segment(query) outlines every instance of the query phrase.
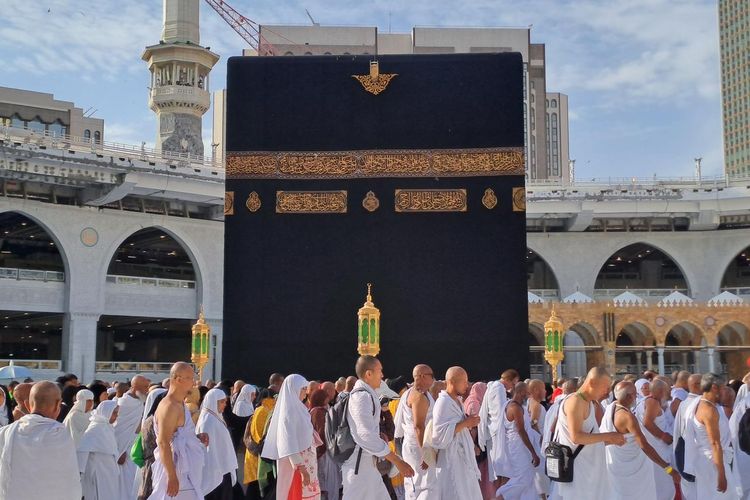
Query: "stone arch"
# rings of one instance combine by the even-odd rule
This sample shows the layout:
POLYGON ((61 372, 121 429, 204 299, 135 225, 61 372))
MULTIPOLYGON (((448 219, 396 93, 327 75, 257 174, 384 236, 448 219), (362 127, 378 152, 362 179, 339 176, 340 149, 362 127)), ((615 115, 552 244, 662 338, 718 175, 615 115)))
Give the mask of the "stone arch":
POLYGON ((537 345, 541 346, 545 346, 544 337, 544 330, 543 325, 533 322, 529 322, 529 333, 533 339, 533 340, 537 342, 537 345))
POLYGON ((659 246, 649 242, 639 240, 620 247, 609 255, 600 265, 595 282, 594 289, 657 288, 686 288, 690 293, 691 287, 686 270, 678 260, 673 257, 670 253, 659 246), (658 286, 652 286, 653 278, 645 279, 640 272, 648 263, 650 268, 656 265, 656 258, 648 258, 652 255, 661 255, 660 259, 662 263, 671 263, 675 269, 668 268, 665 278, 659 268, 658 286), (638 280, 627 278, 631 275, 640 275, 638 280), (620 279, 616 278, 617 275, 622 275, 620 279))
POLYGON ((736 345, 750 345, 750 330, 744 323, 737 321, 730 321, 718 328, 717 331, 716 341, 717 345, 727 346, 736 345))
POLYGON ((7 214, 17 214, 30 220, 41 228, 52 241, 55 245, 55 247, 60 256, 62 263, 65 276, 66 290, 69 285, 71 272, 70 267, 70 262, 65 247, 57 235, 55 230, 38 217, 31 213, 22 209, 13 208, 4 210, 0 209, 0 216, 7 214))
POLYGON ((559 292, 560 286, 555 271, 549 263, 540 253, 528 246, 526 255, 527 271, 527 289, 553 289, 559 292))
POLYGON ((678 339, 681 342, 680 345, 685 345, 700 346, 707 338, 706 332, 697 324, 695 322, 688 320, 678 320, 670 324, 666 329, 665 341, 669 334, 675 332, 678 339))
POLYGON ((619 330, 618 335, 626 333, 634 343, 631 345, 637 345, 650 346, 655 345, 656 342, 654 333, 645 323, 638 321, 631 321, 622 326, 619 330))
POLYGON ((600 346, 601 344, 599 332, 594 326, 587 322, 583 321, 578 321, 567 328, 566 332, 569 331, 575 332, 583 341, 586 346, 600 346))
POLYGON ((719 286, 720 289, 733 288, 741 288, 750 287, 750 246, 743 246, 740 250, 733 254, 725 263, 721 276, 719 286))
POLYGON ((129 238, 140 231, 146 229, 156 229, 164 232, 180 245, 191 261, 195 275, 195 287, 199 303, 203 303, 203 291, 204 269, 207 268, 204 260, 200 254, 194 251, 195 246, 187 235, 178 230, 164 225, 155 224, 146 226, 132 226, 120 233, 118 237, 114 239, 105 253, 106 258, 101 264, 100 276, 102 281, 106 281, 107 272, 116 253, 125 242, 129 238))

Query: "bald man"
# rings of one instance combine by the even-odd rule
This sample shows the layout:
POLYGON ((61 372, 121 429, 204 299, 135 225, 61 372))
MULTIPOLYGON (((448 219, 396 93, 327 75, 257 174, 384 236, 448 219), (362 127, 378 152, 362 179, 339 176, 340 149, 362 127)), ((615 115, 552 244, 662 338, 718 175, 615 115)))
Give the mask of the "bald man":
MULTIPOLYGON (((644 430, 644 434, 647 440, 662 460, 668 463, 672 463, 673 421, 667 401, 670 394, 670 388, 662 379, 657 378, 651 382, 651 395, 640 403, 635 413, 644 430)), ((653 463, 656 488, 656 500, 672 500, 675 496, 675 483, 671 477, 663 473, 658 464, 653 463)))
POLYGON ((196 436, 194 425, 184 401, 194 385, 195 374, 191 365, 179 361, 173 365, 170 371, 170 386, 166 395, 157 408, 154 425, 157 431, 157 447, 154 453, 153 476, 153 492, 148 500, 200 500, 204 498, 202 488, 202 469, 204 464, 206 439, 205 435, 196 436))
POLYGON ((611 377, 604 368, 596 367, 590 370, 579 390, 573 395, 567 396, 561 404, 556 430, 560 444, 567 446, 574 450, 583 445, 573 464, 574 472, 573 482, 567 483, 558 483, 558 494, 564 500, 599 500, 607 497, 606 490, 605 444, 621 446, 626 441, 619 432, 600 433, 596 417, 595 405, 610 391, 611 377))
POLYGON ((65 426, 55 420, 60 413, 61 393, 57 385, 51 382, 44 381, 34 384, 29 395, 29 413, 12 424, 0 428, 0 499, 46 500, 50 499, 71 500, 80 500, 82 495, 75 445, 65 426))
POLYGON ((631 410, 637 399, 636 387, 633 383, 624 381, 615 385, 615 401, 608 406, 601 425, 602 433, 620 433, 625 439, 625 444, 621 446, 606 446, 606 467, 610 490, 606 497, 615 500, 657 500, 655 477, 655 472, 651 462, 658 466, 660 475, 664 475, 676 482, 679 478, 678 473, 670 466, 669 461, 662 459, 643 434, 641 426, 631 410))
POLYGON ((675 380, 671 390, 671 396, 670 411, 674 418, 676 415, 678 408, 681 402, 687 399, 689 393, 688 386, 688 380, 690 376, 689 372, 683 370, 676 373, 675 380))
POLYGON ((334 383, 329 381, 326 381, 322 383, 320 388, 324 390, 328 396, 329 404, 332 406, 335 402, 337 392, 334 383))
POLYGON ((482 494, 479 484, 480 474, 475 458, 473 441, 469 430, 479 425, 479 416, 465 416, 459 396, 466 393, 468 386, 468 375, 463 368, 455 366, 448 369, 445 377, 446 389, 440 393, 433 412, 432 446, 439 451, 437 461, 437 489, 431 499, 440 500, 482 500, 482 494))
POLYGON ((690 408, 695 405, 701 394, 701 380, 702 376, 699 374, 690 374, 687 379, 687 387, 689 392, 684 400, 679 404, 677 412, 675 415, 673 431, 673 443, 672 443, 674 459, 673 463, 675 464, 682 476, 680 486, 683 500, 697 500, 697 494, 694 475, 686 474, 682 469, 684 462, 685 432, 688 421, 687 415, 690 408))
POLYGON ((400 398, 395 418, 395 438, 403 438, 402 454, 404 459, 412 468, 415 472, 414 477, 405 479, 404 483, 405 495, 406 500, 428 500, 434 497, 436 472, 435 464, 428 464, 425 458, 423 449, 425 433, 428 424, 432 419, 433 410, 435 402, 428 390, 434 381, 433 371, 428 365, 420 364, 415 366, 412 372, 414 383, 400 398))
POLYGON ((480 449, 487 452, 488 473, 496 488, 500 485, 501 477, 504 477, 504 458, 499 440, 501 433, 501 423, 503 419, 503 410, 508 399, 508 394, 520 380, 518 372, 513 369, 508 369, 501 374, 500 379, 489 383, 479 411, 480 421, 477 433, 477 439, 480 449))
POLYGON ((20 419, 25 415, 30 414, 29 403, 29 397, 33 384, 31 383, 21 383, 16 386, 13 392, 13 398, 17 404, 13 411, 13 418, 15 422, 20 419))
POLYGON ((140 431, 140 425, 143 417, 144 405, 150 382, 147 378, 141 375, 135 375, 131 381, 129 390, 117 399, 118 411, 118 416, 114 425, 115 437, 117 442, 118 462, 120 469, 120 493, 119 500, 132 500, 136 492, 134 484, 135 475, 138 469, 130 456, 130 451, 140 431))

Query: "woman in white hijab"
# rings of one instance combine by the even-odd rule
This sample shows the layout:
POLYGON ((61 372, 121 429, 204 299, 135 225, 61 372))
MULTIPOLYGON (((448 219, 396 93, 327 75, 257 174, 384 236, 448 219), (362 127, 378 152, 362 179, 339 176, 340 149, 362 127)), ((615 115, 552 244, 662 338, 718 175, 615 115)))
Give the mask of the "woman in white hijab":
POLYGON ((196 433, 206 433, 208 437, 208 444, 203 473, 203 490, 206 500, 218 500, 231 499, 233 494, 232 488, 236 480, 236 473, 238 466, 237 458, 228 428, 222 416, 227 403, 227 395, 220 389, 211 389, 206 393, 201 408, 196 427, 196 433))
POLYGON ((735 466, 738 468, 744 494, 743 499, 746 500, 750 499, 750 454, 744 452, 739 446, 739 434, 740 422, 746 411, 750 410, 750 372, 743 380, 745 383, 739 388, 735 402, 732 415, 729 422, 733 445, 735 452, 735 466))
POLYGON ((646 398, 650 396, 650 383, 648 379, 643 378, 636 380, 635 385, 637 393, 637 402, 639 402, 646 398))
POLYGON ((81 438, 78 450, 79 469, 82 474, 81 480, 83 496, 86 500, 108 500, 117 498, 119 494, 119 473, 117 443, 113 426, 118 414, 118 407, 116 401, 104 401, 91 413, 90 424, 81 438))
POLYGON ((83 435, 90 423, 91 412, 94 405, 94 395, 90 390, 82 389, 76 395, 75 402, 63 422, 71 436, 77 449, 83 435))
POLYGON ((245 384, 242 388, 233 406, 232 411, 236 416, 245 418, 253 416, 254 411, 254 407, 253 403, 257 390, 255 386, 251 384, 245 384))
POLYGON ((9 406, 7 403, 7 395, 4 388, 0 386, 0 427, 10 424, 10 415, 9 406))
POLYGON ((278 469, 276 490, 277 498, 287 500, 319 500, 321 495, 318 478, 316 449, 322 442, 313 427, 308 410, 302 402, 306 396, 307 380, 300 375, 293 374, 286 377, 279 393, 261 456, 268 459, 276 460, 278 469))

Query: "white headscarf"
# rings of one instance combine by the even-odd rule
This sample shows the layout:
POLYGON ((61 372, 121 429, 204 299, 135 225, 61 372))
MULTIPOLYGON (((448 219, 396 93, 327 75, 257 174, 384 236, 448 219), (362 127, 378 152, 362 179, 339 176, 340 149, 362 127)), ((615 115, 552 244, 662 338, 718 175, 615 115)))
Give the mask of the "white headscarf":
POLYGON ((157 388, 150 391, 147 396, 144 407, 143 415, 141 424, 141 428, 142 428, 151 410, 155 400, 159 395, 167 392, 167 390, 162 388, 157 388))
POLYGON ((739 449, 737 441, 739 434, 739 426, 741 418, 743 417, 747 409, 750 409, 750 392, 748 389, 749 384, 743 384, 739 389, 736 397, 732 415, 730 419, 730 431, 735 442, 735 450, 739 449))
POLYGON ((65 418, 63 423, 68 430, 77 448, 83 435, 89 425, 90 413, 86 411, 86 406, 88 401, 93 401, 94 397, 93 393, 89 389, 84 389, 76 393, 75 401, 71 409, 65 418))
POLYGON ((647 379, 643 378, 637 380, 634 384, 637 392, 637 401, 639 401, 645 398, 645 397, 642 393, 642 388, 646 385, 650 384, 650 383, 647 379))
POLYGON ((285 378, 281 388, 271 420, 263 450, 261 454, 263 458, 277 460, 309 449, 313 443, 313 427, 308 410, 300 399, 300 391, 308 386, 308 381, 299 374, 292 374, 285 378))
POLYGON ((202 488, 205 496, 220 485, 225 474, 230 473, 232 484, 236 482, 236 472, 238 465, 236 453, 227 427, 221 414, 218 410, 218 403, 222 400, 227 398, 226 394, 220 389, 211 389, 205 395, 196 427, 196 433, 208 433, 209 439, 203 473, 202 488))
POLYGON ((0 388, 0 392, 2 393, 3 401, 2 405, 0 405, 0 427, 8 425, 9 421, 8 414, 7 395, 4 389, 0 388))
POLYGON ((254 411, 253 400, 258 389, 254 385, 246 384, 242 388, 233 406, 232 411, 234 414, 240 417, 249 417, 253 415, 254 411))
POLYGON ((108 454, 118 457, 117 442, 115 438, 114 428, 110 421, 112 414, 117 407, 117 403, 113 401, 103 401, 96 409, 91 412, 90 423, 81 440, 78 449, 79 452, 95 452, 108 454))

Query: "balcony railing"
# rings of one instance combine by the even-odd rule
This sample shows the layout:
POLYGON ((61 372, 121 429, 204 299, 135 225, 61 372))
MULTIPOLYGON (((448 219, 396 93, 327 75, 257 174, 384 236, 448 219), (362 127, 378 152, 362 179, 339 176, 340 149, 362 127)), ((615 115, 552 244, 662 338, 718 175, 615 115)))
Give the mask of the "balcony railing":
POLYGON ((120 285, 128 285, 145 286, 165 288, 172 288, 195 289, 195 281, 174 279, 150 278, 128 276, 112 275, 107 275, 106 280, 108 283, 112 283, 120 285))
POLYGON ((0 268, 0 279, 6 279, 50 282, 64 282, 64 272, 11 268, 0 268))
POLYGON ((142 362, 96 361, 96 372, 117 373, 121 372, 136 373, 168 373, 170 370, 173 362, 142 362))
POLYGON ((62 370, 62 360, 33 360, 9 358, 7 359, 0 359, 0 367, 8 366, 12 360, 14 366, 21 366, 29 369, 38 370, 62 370))
POLYGON ((674 288, 659 288, 637 289, 628 288, 626 289, 594 289, 594 299, 606 299, 613 298, 627 291, 628 291, 644 299, 644 300, 662 298, 667 296, 673 292, 677 291, 689 296, 688 289, 674 288))
POLYGON ((559 299, 559 290, 555 289, 528 289, 528 291, 538 296, 543 299, 547 300, 552 299, 554 300, 559 299))

